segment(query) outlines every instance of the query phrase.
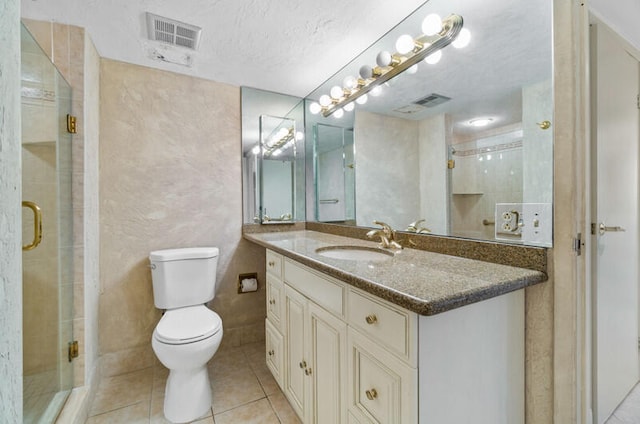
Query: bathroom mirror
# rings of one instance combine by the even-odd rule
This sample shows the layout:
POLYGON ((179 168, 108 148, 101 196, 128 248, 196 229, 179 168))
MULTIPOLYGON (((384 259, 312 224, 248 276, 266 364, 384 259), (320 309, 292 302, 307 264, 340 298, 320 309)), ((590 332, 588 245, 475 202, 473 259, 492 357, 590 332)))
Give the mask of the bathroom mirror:
POLYGON ((249 88, 241 87, 242 105, 242 136, 243 198, 244 223, 283 224, 304 220, 305 214, 305 199, 304 188, 305 174, 304 155, 298 152, 304 152, 303 109, 301 98, 249 88))
POLYGON ((477 239, 551 246, 553 175, 552 4, 550 0, 536 0, 515 4, 507 0, 430 0, 305 98, 305 128, 314 143, 307 143, 306 158, 313 158, 314 180, 307 182, 307 220, 371 227, 374 219, 386 222, 395 229, 477 239), (463 17, 463 27, 471 32, 470 44, 461 50, 450 45, 442 49, 440 61, 432 65, 421 61, 415 73, 404 72, 379 86, 380 93, 369 92, 367 102, 345 111, 342 116, 311 113, 310 106, 337 86, 342 87, 347 76, 358 76, 361 65, 376 66, 376 56, 382 51, 397 53, 396 41, 402 34, 420 37, 422 20, 432 12, 444 17, 454 13, 463 17), (349 179, 353 181, 354 207, 346 205, 349 179), (331 154, 336 158, 330 168, 328 160, 331 154))

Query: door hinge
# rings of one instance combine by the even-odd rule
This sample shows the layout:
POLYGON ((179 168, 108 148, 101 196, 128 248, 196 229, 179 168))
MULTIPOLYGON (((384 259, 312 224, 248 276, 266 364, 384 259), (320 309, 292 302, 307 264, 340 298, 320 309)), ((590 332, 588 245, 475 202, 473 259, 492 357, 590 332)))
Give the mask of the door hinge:
POLYGON ((70 363, 75 357, 76 359, 79 355, 79 350, 78 341, 73 341, 68 343, 68 359, 70 363))
POLYGON ((447 168, 450 169, 454 169, 455 167, 455 160, 448 160, 447 163, 447 168))
POLYGON ((67 114, 67 132, 74 134, 78 133, 77 132, 77 119, 74 115, 67 114))
POLYGON ((582 244, 581 233, 578 233, 576 237, 573 240, 573 249, 576 253, 577 257, 581 255, 582 248, 582 244))
POLYGON ((640 94, 638 94, 637 97, 637 108, 640 109, 640 94))

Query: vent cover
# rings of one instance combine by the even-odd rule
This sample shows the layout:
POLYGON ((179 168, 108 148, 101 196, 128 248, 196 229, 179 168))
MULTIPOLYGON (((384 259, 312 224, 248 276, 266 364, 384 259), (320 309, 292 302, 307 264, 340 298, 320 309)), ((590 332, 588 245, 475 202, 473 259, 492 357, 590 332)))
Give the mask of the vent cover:
POLYGON ((196 50, 200 41, 201 29, 196 26, 184 23, 160 16, 148 12, 146 13, 147 21, 147 28, 148 36, 150 40, 158 41, 169 44, 196 50))
POLYGON ((412 103, 427 107, 434 107, 441 104, 451 100, 451 98, 435 93, 433 93, 412 103))

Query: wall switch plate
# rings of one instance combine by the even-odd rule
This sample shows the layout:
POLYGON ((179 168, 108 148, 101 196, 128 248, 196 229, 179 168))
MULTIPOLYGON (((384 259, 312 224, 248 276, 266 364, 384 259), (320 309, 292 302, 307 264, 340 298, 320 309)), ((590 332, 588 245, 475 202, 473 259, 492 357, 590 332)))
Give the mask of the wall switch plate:
POLYGON ((522 240, 528 244, 550 247, 552 246, 552 228, 553 212, 551 203, 523 203, 523 231, 522 240))

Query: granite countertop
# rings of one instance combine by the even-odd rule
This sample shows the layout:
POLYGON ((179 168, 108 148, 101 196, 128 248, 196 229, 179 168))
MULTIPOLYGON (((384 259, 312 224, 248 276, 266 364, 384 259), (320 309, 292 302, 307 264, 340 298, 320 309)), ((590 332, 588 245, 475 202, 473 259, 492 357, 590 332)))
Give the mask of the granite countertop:
POLYGON ((378 247, 376 242, 362 240, 307 230, 285 232, 244 234, 244 238, 354 286, 421 315, 433 315, 530 286, 547 280, 547 275, 542 272, 420 250, 406 248, 398 251, 393 257, 383 261, 358 261, 328 258, 315 252, 317 248, 339 245, 378 247))

